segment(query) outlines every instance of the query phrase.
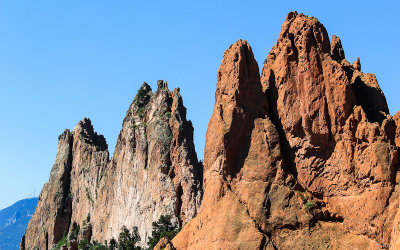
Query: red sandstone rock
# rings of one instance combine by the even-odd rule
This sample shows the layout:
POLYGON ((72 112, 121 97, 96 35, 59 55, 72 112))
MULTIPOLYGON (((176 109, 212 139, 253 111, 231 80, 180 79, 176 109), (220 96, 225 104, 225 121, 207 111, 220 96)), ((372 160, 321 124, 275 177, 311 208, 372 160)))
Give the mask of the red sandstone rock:
POLYGON ((258 118, 267 110, 266 103, 263 97, 260 84, 258 66, 248 42, 239 40, 226 51, 218 74, 218 81, 213 115, 210 120, 207 132, 204 163, 205 167, 204 185, 205 193, 200 211, 196 217, 190 222, 183 229, 173 241, 174 245, 179 249, 197 249, 209 247, 227 249, 247 248, 252 249, 259 248, 265 240, 265 235, 258 230, 253 220, 248 214, 247 207, 240 199, 240 197, 230 184, 237 175, 244 161, 246 150, 248 150, 252 127, 254 127, 254 119, 258 118))
POLYGON ((324 26, 315 18, 292 12, 287 17, 282 27, 277 43, 271 50, 263 67, 259 84, 257 67, 248 44, 239 40, 226 51, 219 71, 214 111, 209 123, 205 148, 204 199, 198 215, 172 240, 177 249, 220 248, 262 248, 273 247, 278 249, 301 248, 367 248, 376 249, 394 247, 397 233, 391 235, 393 225, 397 225, 393 218, 398 210, 398 199, 395 190, 395 174, 398 161, 398 148, 394 145, 396 124, 389 114, 385 98, 373 74, 362 74, 359 61, 352 66, 346 61, 340 39, 334 35, 331 44, 324 26))
POLYGON ((168 238, 162 238, 159 242, 154 248, 153 250, 175 250, 174 246, 173 245, 168 238))
MULTIPOLYGON (((328 211, 344 219, 340 226, 344 236, 329 236, 333 246, 344 237, 355 237, 365 244, 388 247, 388 242, 382 232, 384 227, 384 212, 393 189, 395 167, 398 161, 398 152, 391 142, 393 138, 389 128, 393 126, 384 96, 377 83, 375 76, 361 73, 359 62, 352 68, 346 60, 345 62, 339 39, 334 37, 329 52, 328 47, 327 32, 317 20, 300 14, 290 13, 282 28, 278 41, 269 54, 262 71, 261 81, 272 109, 271 116, 280 129, 285 150, 289 156, 285 158, 287 164, 292 166, 298 183, 316 198, 323 200, 328 211)), ((332 222, 335 226, 340 223, 332 222)))
POLYGON ((398 112, 393 116, 394 122, 395 120, 396 127, 395 142, 396 146, 400 147, 400 112, 398 112))
POLYGON ((358 57, 356 61, 353 62, 353 65, 352 65, 355 70, 360 71, 361 71, 361 67, 360 58, 358 57))

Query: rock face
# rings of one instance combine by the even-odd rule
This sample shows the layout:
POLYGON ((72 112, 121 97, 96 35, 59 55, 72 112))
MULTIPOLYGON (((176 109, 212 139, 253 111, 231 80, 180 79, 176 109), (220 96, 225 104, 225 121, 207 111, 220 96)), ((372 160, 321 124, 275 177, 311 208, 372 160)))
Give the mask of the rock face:
POLYGON ((293 12, 287 15, 277 42, 266 59, 260 78, 257 64, 247 42, 240 40, 231 46, 225 53, 219 70, 214 110, 208 126, 205 150, 204 198, 198 215, 172 240, 177 249, 198 249, 202 248, 229 249, 287 249, 342 248, 361 249, 395 248, 400 245, 399 233, 400 217, 397 181, 399 129, 396 130, 399 115, 391 117, 383 94, 374 75, 362 73, 359 59, 352 65, 347 61, 339 38, 334 35, 330 41, 326 30, 316 18, 293 12))
POLYGON ((128 227, 138 226, 143 246, 151 234, 153 222, 159 219, 161 215, 170 215, 177 224, 181 225, 191 220, 200 205, 202 194, 201 180, 202 176, 202 169, 197 159, 193 142, 193 128, 191 122, 186 120, 186 112, 178 89, 170 92, 165 83, 159 80, 157 91, 153 93, 149 85, 144 83, 127 112, 117 143, 114 155, 105 174, 104 185, 100 184, 99 196, 96 208, 98 212, 94 215, 94 219, 100 226, 94 226, 94 239, 99 240, 117 238, 123 224, 128 227))
POLYGON ((183 104, 178 88, 171 92, 163 81, 159 81, 157 91, 153 93, 149 85, 143 84, 128 111, 118 140, 113 158, 109 160, 108 146, 103 136, 95 133, 89 119, 81 120, 73 131, 66 130, 59 138, 59 145, 56 160, 51 172, 49 181, 42 190, 37 208, 21 243, 22 249, 50 249, 65 235, 80 225, 78 240, 86 238, 100 242, 118 237, 122 225, 131 228, 138 225, 142 246, 146 246, 147 237, 151 235, 152 223, 162 215, 170 215, 175 223, 181 225, 191 220, 199 208, 202 197, 202 166, 198 161, 193 142, 193 128, 191 122, 186 120, 186 109, 183 104))
POLYGON ((161 238, 159 242, 154 248, 154 250, 175 250, 175 247, 174 249, 173 245, 168 238, 162 238, 162 240, 161 238))
POLYGON ((71 220, 85 217, 92 211, 95 194, 95 187, 92 183, 98 182, 101 177, 101 173, 108 161, 109 155, 106 142, 103 136, 95 133, 89 119, 86 118, 79 122, 72 132, 66 130, 59 138, 58 153, 53 167, 50 174, 49 182, 45 184, 39 197, 39 201, 34 215, 29 224, 25 234, 25 247, 30 250, 37 246, 41 249, 50 249, 69 231, 71 220))

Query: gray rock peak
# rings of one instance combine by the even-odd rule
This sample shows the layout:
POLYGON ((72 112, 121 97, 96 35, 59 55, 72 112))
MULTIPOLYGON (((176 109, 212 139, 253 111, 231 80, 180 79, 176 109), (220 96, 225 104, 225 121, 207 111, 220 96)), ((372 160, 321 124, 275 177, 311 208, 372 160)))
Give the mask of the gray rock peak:
POLYGON ((108 149, 108 146, 106 140, 104 136, 95 132, 92 124, 90 119, 85 117, 84 119, 78 122, 73 131, 74 135, 79 135, 79 138, 84 140, 87 143, 98 147, 102 150, 104 150, 108 149))

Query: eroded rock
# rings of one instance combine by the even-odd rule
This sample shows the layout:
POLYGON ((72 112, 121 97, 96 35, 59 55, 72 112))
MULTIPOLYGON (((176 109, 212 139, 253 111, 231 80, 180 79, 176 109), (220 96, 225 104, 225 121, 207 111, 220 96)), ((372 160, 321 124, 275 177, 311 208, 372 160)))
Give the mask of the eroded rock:
POLYGON ((172 240, 177 249, 206 248, 274 248, 278 249, 301 248, 389 248, 393 221, 387 214, 396 214, 398 201, 394 195, 396 188, 395 174, 398 162, 398 149, 395 145, 396 119, 390 117, 385 98, 373 74, 362 74, 359 62, 352 66, 347 60, 339 38, 334 35, 331 42, 323 25, 316 18, 290 12, 283 25, 277 43, 271 50, 263 66, 260 81, 258 77, 258 67, 247 43, 240 40, 225 51, 219 72, 214 111, 209 123, 205 148, 204 199, 198 215, 172 240))

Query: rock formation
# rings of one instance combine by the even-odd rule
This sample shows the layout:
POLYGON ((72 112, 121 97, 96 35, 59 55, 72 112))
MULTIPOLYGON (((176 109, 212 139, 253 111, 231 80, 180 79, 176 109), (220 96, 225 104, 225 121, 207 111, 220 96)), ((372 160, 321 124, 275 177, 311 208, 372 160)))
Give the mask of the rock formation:
POLYGON ((175 223, 184 228, 172 241, 164 237, 155 249, 400 249, 400 198, 399 181, 400 113, 390 117, 385 97, 374 75, 362 73, 360 58, 351 65, 347 60, 339 37, 333 35, 331 41, 323 25, 315 18, 292 12, 286 18, 276 43, 265 60, 261 74, 250 45, 241 39, 226 49, 219 71, 214 110, 207 129, 204 161, 204 175, 194 149, 192 123, 186 120, 186 112, 178 88, 171 92, 163 81, 159 81, 155 92, 144 82, 126 114, 112 160, 108 160, 107 145, 103 137, 94 132, 89 120, 82 120, 71 134, 68 130, 59 137, 59 150, 49 181, 42 190, 38 206, 21 245, 31 250, 34 246, 51 248, 67 232, 71 232, 81 225, 80 238, 89 238, 101 242, 117 236, 122 226, 137 226, 144 246, 152 228, 152 223, 162 215, 170 215, 175 223))
POLYGON ((103 136, 95 133, 89 119, 86 118, 79 122, 72 132, 67 129, 59 137, 58 150, 55 162, 50 174, 49 182, 45 184, 39 197, 39 201, 34 215, 31 220, 26 231, 24 244, 27 249, 32 249, 35 247, 42 249, 50 249, 69 231, 71 220, 79 220, 84 218, 93 210, 94 200, 96 196, 96 185, 92 184, 100 182, 101 177, 109 158, 108 147, 103 136))
POLYGON ((95 133, 89 119, 85 118, 72 131, 66 130, 59 138, 59 145, 56 160, 51 172, 49 182, 43 187, 35 214, 30 222, 20 246, 25 249, 50 249, 65 235, 73 231, 80 224, 79 240, 86 238, 101 242, 118 237, 122 225, 131 228, 138 225, 142 246, 146 246, 147 237, 151 235, 152 223, 162 215, 170 215, 176 224, 181 225, 188 222, 196 213, 202 198, 202 166, 198 161, 193 142, 193 127, 190 121, 186 121, 186 109, 183 104, 178 88, 171 92, 163 81, 159 81, 157 91, 153 93, 149 85, 144 83, 128 110, 117 143, 114 155, 110 161, 106 142, 103 136, 95 133))
POLYGON ((305 249, 324 248, 377 249, 394 247, 398 242, 398 229, 400 215, 396 215, 399 205, 396 177, 398 166, 398 149, 396 145, 396 123, 398 115, 394 119, 390 116, 386 101, 374 75, 362 73, 359 59, 352 65, 347 61, 339 38, 334 35, 330 41, 326 30, 316 18, 293 12, 288 14, 276 44, 271 50, 263 66, 261 77, 250 47, 246 41, 239 40, 225 52, 219 71, 214 110, 207 131, 204 162, 204 197, 199 213, 172 241, 177 249, 217 248, 222 249, 305 249))
POLYGON ((105 173, 104 185, 100 184, 99 195, 95 213, 93 218, 100 226, 94 226, 94 240, 110 239, 113 235, 116 239, 123 225, 128 227, 137 226, 143 243, 151 235, 152 223, 159 219, 161 215, 169 215, 180 225, 189 222, 196 213, 201 201, 202 189, 201 184, 202 170, 198 162, 193 143, 193 128, 191 122, 186 120, 186 112, 178 89, 170 92, 163 82, 159 80, 157 91, 153 93, 149 85, 143 84, 127 112, 117 143, 114 154, 105 173))

